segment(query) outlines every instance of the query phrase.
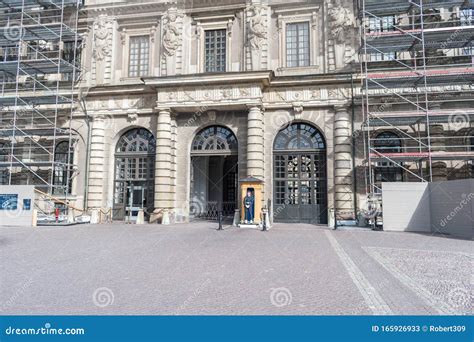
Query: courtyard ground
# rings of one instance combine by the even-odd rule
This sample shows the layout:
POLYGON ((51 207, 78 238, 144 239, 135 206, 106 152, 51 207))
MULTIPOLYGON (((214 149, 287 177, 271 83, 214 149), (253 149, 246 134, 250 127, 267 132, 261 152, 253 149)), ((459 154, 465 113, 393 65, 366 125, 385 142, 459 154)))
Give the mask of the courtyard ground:
POLYGON ((377 232, 357 229, 335 231, 319 226, 276 224, 271 231, 243 230, 227 226, 224 231, 217 231, 215 223, 198 222, 171 226, 114 224, 27 228, 0 228, 0 314, 179 314, 243 315, 266 314, 276 315, 389 314, 417 315, 434 314, 472 314, 472 290, 473 242, 445 237, 406 233, 377 232))

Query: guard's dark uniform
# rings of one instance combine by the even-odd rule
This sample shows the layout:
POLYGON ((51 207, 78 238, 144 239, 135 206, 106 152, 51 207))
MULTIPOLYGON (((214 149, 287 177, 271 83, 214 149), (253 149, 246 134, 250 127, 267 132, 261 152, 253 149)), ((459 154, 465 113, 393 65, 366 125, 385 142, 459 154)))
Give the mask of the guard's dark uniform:
POLYGON ((253 221, 254 219, 254 197, 252 196, 248 196, 248 195, 244 198, 245 216, 245 221, 253 221))

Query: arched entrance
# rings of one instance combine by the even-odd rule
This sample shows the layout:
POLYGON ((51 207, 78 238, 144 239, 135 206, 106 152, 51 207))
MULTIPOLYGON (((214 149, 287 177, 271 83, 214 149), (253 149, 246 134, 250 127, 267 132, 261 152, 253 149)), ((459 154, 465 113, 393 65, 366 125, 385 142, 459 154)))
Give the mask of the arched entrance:
POLYGON ((153 209, 154 187, 154 176, 155 154, 156 143, 153 134, 144 128, 134 128, 123 134, 116 145, 115 156, 115 181, 113 218, 119 220, 128 219, 132 221, 136 220, 139 209, 144 209, 146 218, 153 209))
POLYGON ((322 134, 314 126, 304 123, 293 123, 280 131, 277 135, 274 142, 274 207, 273 214, 275 222, 327 224, 327 192, 326 145, 322 134))
POLYGON ((217 219, 219 210, 222 210, 224 217, 233 217, 237 204, 238 168, 238 143, 236 138, 232 131, 225 127, 216 125, 205 128, 198 132, 193 141, 191 149, 190 202, 190 218, 209 219, 217 219))

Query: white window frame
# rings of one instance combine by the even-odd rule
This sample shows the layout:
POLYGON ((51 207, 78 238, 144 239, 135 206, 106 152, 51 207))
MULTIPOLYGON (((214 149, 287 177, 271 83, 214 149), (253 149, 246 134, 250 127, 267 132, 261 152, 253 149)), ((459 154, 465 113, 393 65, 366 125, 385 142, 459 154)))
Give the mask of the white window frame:
POLYGON ((205 31, 212 30, 225 30, 226 34, 226 51, 225 72, 229 72, 232 71, 231 55, 232 47, 231 30, 233 21, 229 19, 224 21, 206 22, 196 22, 196 30, 198 42, 198 59, 197 63, 198 67, 198 72, 203 73, 205 72, 205 31))
POLYGON ((318 39, 318 32, 317 28, 320 26, 318 13, 319 7, 308 9, 308 13, 302 14, 295 14, 284 10, 280 11, 275 11, 278 15, 277 23, 279 32, 279 68, 285 69, 308 68, 322 65, 321 56, 317 53, 321 51, 321 43, 318 39), (300 67, 287 67, 287 57, 286 44, 287 32, 286 34, 287 24, 295 24, 297 23, 308 23, 309 29, 309 65, 300 67))
POLYGON ((130 38, 135 37, 139 37, 148 36, 149 40, 149 49, 148 72, 148 76, 152 76, 154 72, 154 66, 153 62, 155 59, 155 44, 154 29, 150 28, 148 29, 136 30, 132 30, 122 29, 121 34, 122 43, 123 47, 122 52, 122 74, 124 78, 131 78, 133 79, 141 76, 129 76, 130 47, 130 38))
MULTIPOLYGON (((308 21, 301 21, 297 22, 289 22, 285 24, 285 43, 284 41, 285 47, 284 45, 285 53, 285 67, 288 68, 298 68, 307 67, 311 66, 311 46, 312 48, 311 41, 311 23, 308 21), (296 25, 298 24, 307 24, 308 30, 308 65, 296 66, 288 66, 288 46, 287 48, 288 42, 288 35, 287 37, 288 26, 292 25, 296 25)), ((295 32, 297 33, 296 38, 297 42, 299 39, 298 30, 295 32)), ((301 55, 296 54, 298 60, 300 56, 301 55)))

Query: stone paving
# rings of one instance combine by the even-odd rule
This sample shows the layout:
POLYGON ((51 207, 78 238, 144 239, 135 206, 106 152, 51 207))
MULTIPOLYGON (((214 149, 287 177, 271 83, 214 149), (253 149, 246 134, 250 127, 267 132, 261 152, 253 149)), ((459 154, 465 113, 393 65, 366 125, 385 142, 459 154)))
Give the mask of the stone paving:
POLYGON ((269 233, 228 227, 223 231, 215 231, 216 223, 198 222, 171 226, 145 225, 141 226, 120 224, 25 228, 0 228, 0 314, 208 314, 243 315, 268 314, 272 315, 447 314, 472 314, 472 286, 473 242, 419 234, 378 232, 362 229, 332 230, 318 226, 276 224, 269 233))

